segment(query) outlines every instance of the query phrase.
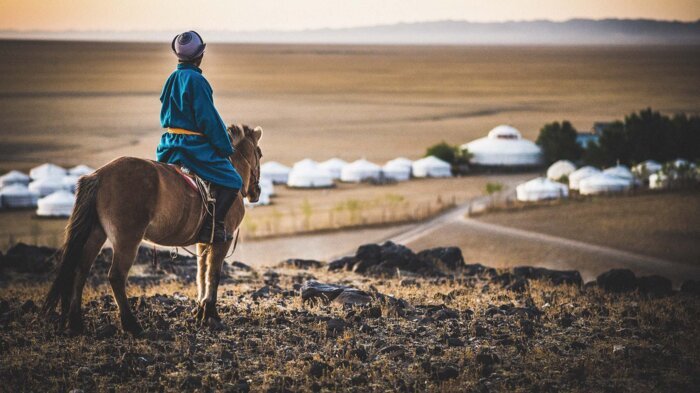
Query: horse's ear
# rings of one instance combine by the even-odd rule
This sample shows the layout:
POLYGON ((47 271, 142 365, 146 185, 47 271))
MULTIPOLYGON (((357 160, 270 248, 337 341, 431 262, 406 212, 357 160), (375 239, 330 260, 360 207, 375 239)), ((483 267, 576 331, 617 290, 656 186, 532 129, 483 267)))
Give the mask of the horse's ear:
POLYGON ((235 124, 232 124, 228 129, 231 137, 233 145, 237 145, 244 139, 245 135, 242 127, 239 126, 235 124))
POLYGON ((263 131, 262 127, 258 126, 253 130, 253 135, 257 144, 261 138, 263 133, 263 131))

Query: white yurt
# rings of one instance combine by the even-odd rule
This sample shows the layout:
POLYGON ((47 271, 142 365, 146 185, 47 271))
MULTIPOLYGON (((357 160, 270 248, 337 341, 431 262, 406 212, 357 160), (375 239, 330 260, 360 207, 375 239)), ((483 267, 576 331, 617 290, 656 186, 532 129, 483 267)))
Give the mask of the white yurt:
POLYGON ((62 182, 64 189, 65 189, 73 193, 75 193, 76 192, 78 180, 80 179, 80 176, 71 175, 67 175, 62 178, 62 182))
POLYGON ((548 168, 547 173, 547 178, 557 181, 566 176, 567 177, 576 170, 576 166, 570 161, 566 160, 559 160, 554 163, 548 168))
POLYGON ((273 183, 278 184, 287 184, 289 174, 291 170, 290 168, 278 162, 270 161, 262 164, 260 168, 261 172, 261 178, 265 178, 270 179, 273 183))
POLYGON ((541 148, 531 141, 522 138, 521 133, 514 127, 507 125, 501 125, 492 129, 486 137, 474 140, 461 146, 462 151, 466 149, 472 156, 470 163, 478 166, 499 167, 528 167, 541 165, 542 161, 542 153, 541 148))
POLYGON ((602 171, 604 172, 602 173, 612 176, 620 178, 631 181, 635 180, 634 174, 630 171, 628 167, 624 165, 616 165, 618 166, 608 168, 602 171))
POLYGON ((662 165, 656 161, 652 160, 647 160, 637 165, 632 169, 634 173, 640 176, 644 176, 650 174, 656 173, 662 169, 662 165))
POLYGON ((86 165, 81 164, 71 168, 68 171, 68 175, 80 177, 81 176, 88 175, 94 172, 96 170, 86 165))
POLYGON ((407 158, 403 157, 398 157, 387 162, 387 164, 390 164, 400 166, 405 166, 409 168, 411 168, 413 163, 413 161, 407 158))
POLYGON ((275 191, 274 184, 272 180, 268 178, 261 178, 259 183, 261 190, 261 195, 265 194, 269 196, 273 196, 275 195, 275 191))
POLYGON ((19 208, 36 206, 38 197, 36 193, 31 192, 26 185, 20 184, 12 184, 1 189, 0 190, 0 199, 2 202, 2 206, 8 208, 19 208))
POLYGON ((630 189, 633 183, 631 179, 626 179, 605 173, 600 173, 582 179, 579 183, 579 190, 580 194, 585 195, 605 194, 622 192, 630 189))
POLYGON ((382 168, 383 176, 387 179, 398 181, 405 181, 410 179, 412 171, 412 162, 408 159, 408 165, 404 162, 400 161, 396 161, 400 159, 395 159, 387 162, 382 168))
POLYGON ((521 184, 516 187, 516 196, 519 201, 536 201, 554 199, 564 198, 568 197, 568 188, 563 184, 544 177, 539 177, 521 184))
POLYGON ((649 189, 664 189, 670 187, 670 181, 667 175, 661 172, 650 174, 649 179, 649 189))
POLYGON ((14 184, 20 184, 27 185, 30 181, 30 177, 19 171, 13 170, 0 177, 0 187, 8 186, 14 184))
POLYGON ((332 158, 319 164, 320 167, 327 170, 331 175, 333 179, 340 179, 342 170, 348 163, 342 159, 336 158, 332 158))
POLYGON ((74 195, 68 191, 64 190, 60 190, 38 200, 36 215, 46 217, 67 217, 71 215, 76 199, 74 195))
POLYGON ((333 180, 330 173, 327 170, 320 168, 316 162, 310 159, 305 159, 296 163, 295 163, 289 175, 287 184, 289 187, 302 188, 323 188, 333 186, 333 180))
POLYGON ((39 195, 39 197, 43 197, 65 188, 63 181, 64 176, 62 175, 59 177, 50 177, 40 178, 31 182, 28 186, 29 191, 33 192, 39 195))
POLYGON ((434 156, 429 156, 413 162, 412 169, 413 176, 418 177, 452 177, 451 166, 449 163, 434 156))
POLYGON ((579 189, 579 185, 580 181, 588 177, 601 173, 600 170, 591 166, 584 166, 571 173, 569 176, 569 188, 575 190, 579 189))
POLYGON ((360 159, 344 166, 341 172, 340 180, 344 182, 360 182, 373 179, 375 180, 380 178, 382 173, 382 168, 378 165, 364 159, 360 159))
POLYGON ((66 170, 63 168, 54 164, 49 163, 45 163, 30 170, 29 174, 32 179, 41 179, 49 177, 60 178, 66 175, 66 170))

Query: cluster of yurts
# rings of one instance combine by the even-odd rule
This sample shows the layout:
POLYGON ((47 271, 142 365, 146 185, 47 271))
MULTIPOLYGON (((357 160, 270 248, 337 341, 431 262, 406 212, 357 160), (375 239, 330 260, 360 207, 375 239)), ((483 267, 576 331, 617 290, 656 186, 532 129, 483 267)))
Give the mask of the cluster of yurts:
POLYGON ((29 175, 13 170, 0 177, 0 207, 12 209, 37 207, 36 215, 50 217, 65 217, 71 214, 75 201, 75 193, 79 177, 93 172, 93 169, 85 165, 81 165, 68 169, 52 164, 46 163, 30 170, 29 175))

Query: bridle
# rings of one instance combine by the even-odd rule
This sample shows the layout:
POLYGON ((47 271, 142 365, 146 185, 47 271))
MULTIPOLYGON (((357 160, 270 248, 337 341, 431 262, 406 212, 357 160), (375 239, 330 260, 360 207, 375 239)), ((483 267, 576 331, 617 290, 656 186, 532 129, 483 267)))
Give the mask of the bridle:
MULTIPOLYGON (((246 136, 242 139, 241 144, 244 142, 248 142, 254 149, 255 154, 255 165, 252 165, 245 155, 241 153, 241 157, 249 167, 251 171, 252 179, 254 181, 253 185, 260 191, 260 159, 262 156, 262 152, 259 146, 255 144, 246 136)), ((248 197, 248 190, 250 187, 250 183, 248 187, 240 190, 242 197, 248 197)))

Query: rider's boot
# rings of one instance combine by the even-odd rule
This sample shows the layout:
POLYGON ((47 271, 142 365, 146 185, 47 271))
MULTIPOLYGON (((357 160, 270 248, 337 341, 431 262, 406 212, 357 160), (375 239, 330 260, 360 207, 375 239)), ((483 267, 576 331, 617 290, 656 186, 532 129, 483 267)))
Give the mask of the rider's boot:
POLYGON ((198 241, 201 243, 222 243, 233 239, 233 234, 226 231, 225 224, 225 218, 227 213, 236 199, 238 194, 239 190, 216 185, 212 185, 216 193, 213 240, 212 239, 212 216, 207 216, 203 225, 200 231, 198 241))

